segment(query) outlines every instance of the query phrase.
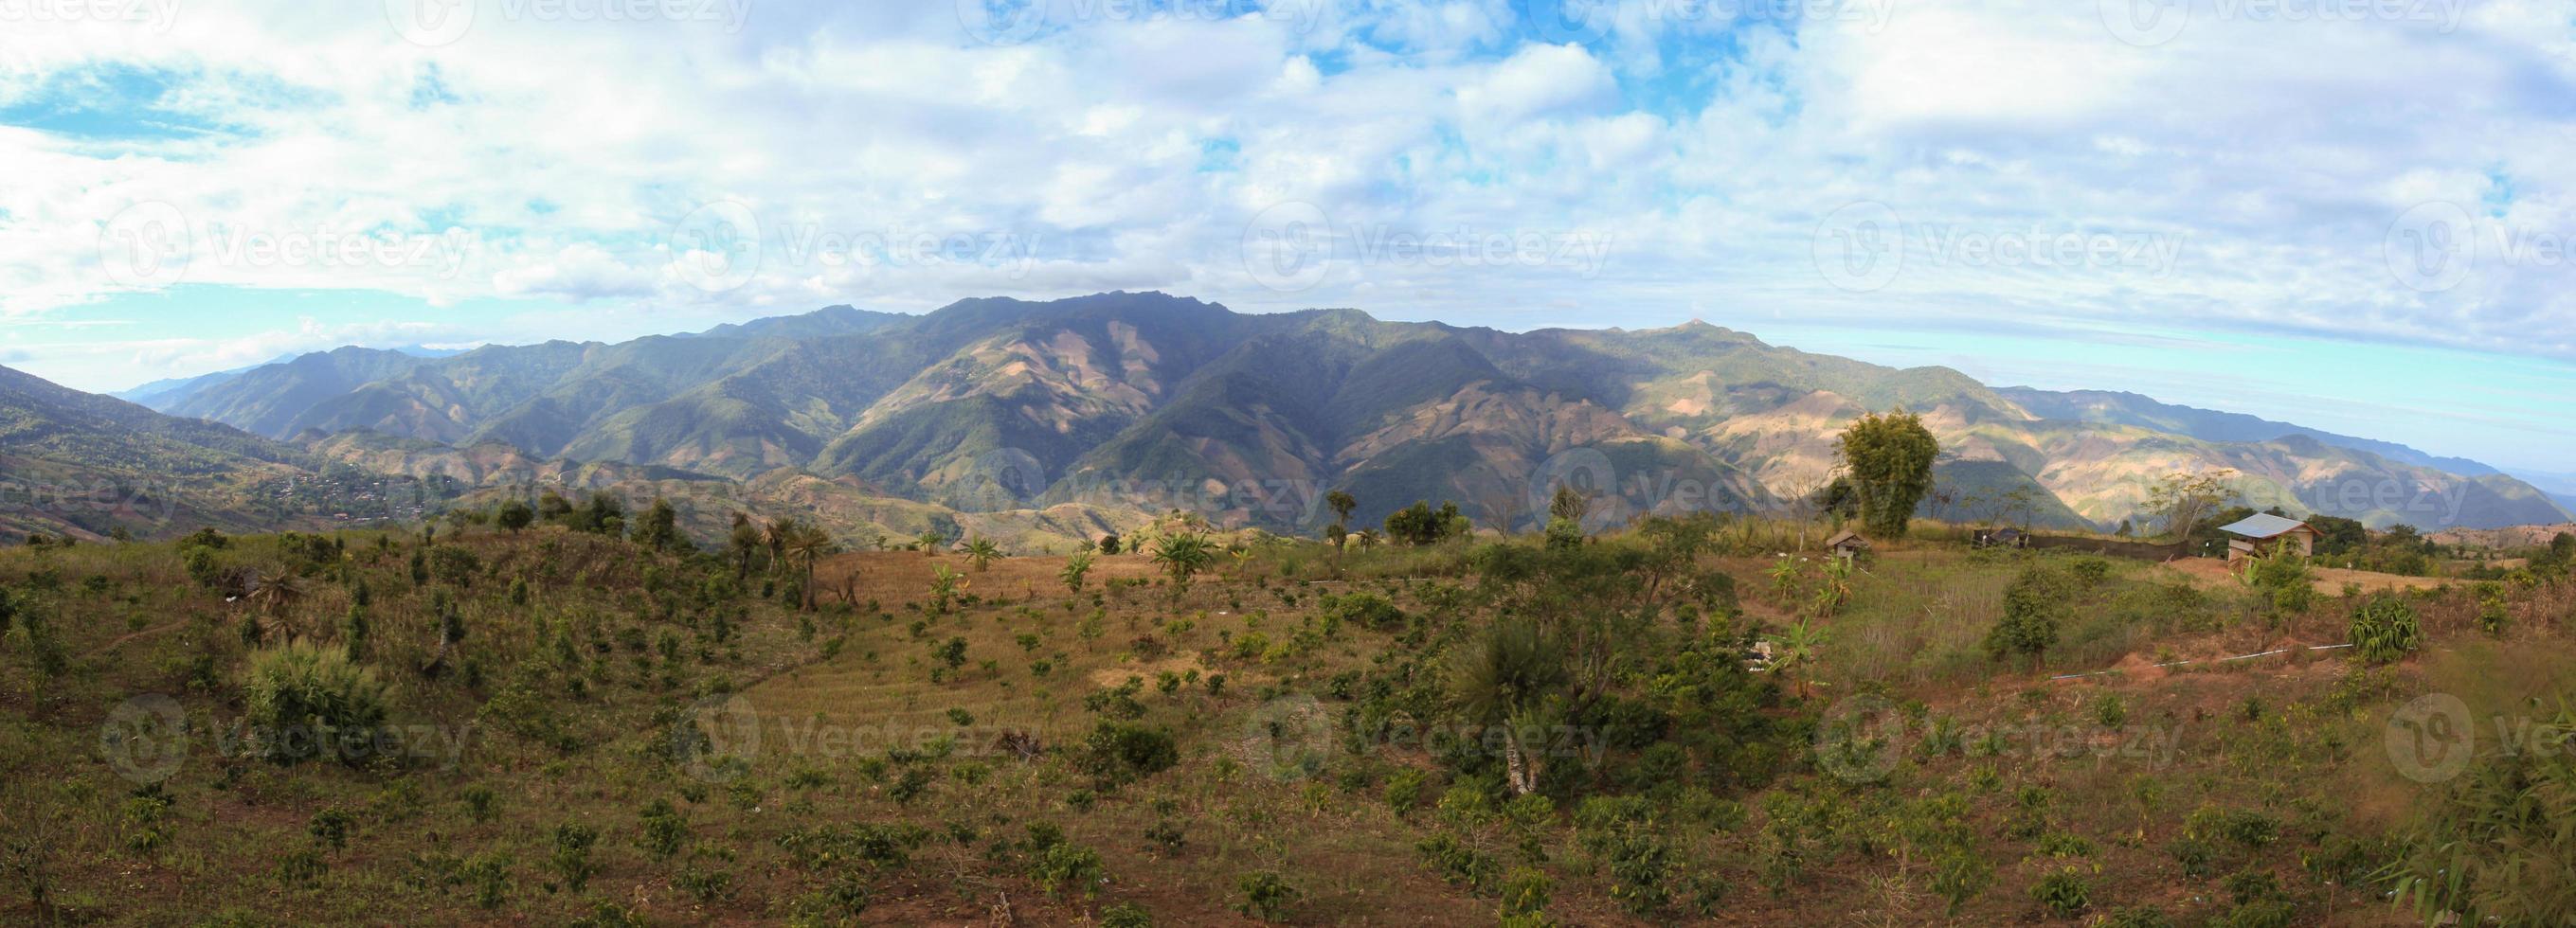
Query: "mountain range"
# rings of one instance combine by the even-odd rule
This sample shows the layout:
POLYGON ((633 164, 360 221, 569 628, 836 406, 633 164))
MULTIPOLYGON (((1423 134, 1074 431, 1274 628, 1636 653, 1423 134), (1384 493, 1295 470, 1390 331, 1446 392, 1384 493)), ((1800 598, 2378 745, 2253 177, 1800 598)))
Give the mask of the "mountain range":
POLYGON ((1048 301, 969 299, 917 316, 843 307, 634 341, 492 345, 448 356, 348 347, 185 382, 140 396, 154 410, 324 463, 505 493, 533 482, 640 488, 688 500, 694 527, 709 531, 730 508, 818 513, 846 536, 974 531, 1031 546, 1130 524, 1179 507, 1223 523, 1310 532, 1329 519, 1324 492, 1351 491, 1364 525, 1416 500, 1453 501, 1482 525, 1534 526, 1556 482, 1592 488, 1603 522, 1645 510, 1781 508, 1811 495, 1829 480, 1839 427, 1864 411, 1901 407, 1921 413, 1945 446, 1927 515, 2103 529, 2137 517, 2152 483, 2174 472, 2230 469, 2249 500, 2387 524, 2472 528, 2565 521, 2568 513, 2539 489, 2480 464, 2257 418, 2174 406, 2130 394, 1992 388, 1947 367, 1898 369, 1766 344, 1752 335, 1697 322, 1660 330, 1505 330, 1378 320, 1351 308, 1254 315, 1163 293, 1115 293, 1048 301))

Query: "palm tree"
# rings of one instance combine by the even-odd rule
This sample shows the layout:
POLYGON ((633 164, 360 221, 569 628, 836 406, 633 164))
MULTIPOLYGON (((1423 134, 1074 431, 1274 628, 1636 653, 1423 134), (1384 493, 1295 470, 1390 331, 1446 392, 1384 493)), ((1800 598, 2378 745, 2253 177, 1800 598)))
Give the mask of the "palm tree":
MULTIPOLYGON (((1775 652, 1772 658, 1772 666, 1781 672, 1792 672, 1814 663, 1831 638, 1831 630, 1813 625, 1808 618, 1802 618, 1774 641, 1775 652)), ((1807 695, 1809 681, 1804 674, 1797 674, 1798 694, 1803 700, 1807 695)))
POLYGON ((1002 553, 994 543, 988 539, 977 537, 969 540, 963 552, 979 573, 987 571, 991 562, 1001 557, 1002 553))
POLYGON ((1070 592, 1079 594, 1084 587, 1086 575, 1093 565, 1094 557, 1090 552, 1078 552, 1070 558, 1058 575, 1070 592))
POLYGON ((1450 683, 1460 712, 1473 724, 1503 726, 1506 769, 1510 787, 1521 796, 1534 790, 1540 773, 1521 739, 1519 721, 1529 718, 1549 696, 1561 690, 1571 678, 1563 648, 1549 638, 1536 623, 1523 619, 1502 619, 1487 628, 1485 635, 1460 651, 1450 667, 1450 683))
MULTIPOLYGON (((292 574, 281 571, 275 575, 256 579, 245 599, 271 618, 284 620, 293 606, 304 598, 304 593, 292 574)), ((296 630, 290 621, 281 625, 282 635, 291 642, 296 630)))
POLYGON ((964 576, 953 571, 943 564, 934 567, 930 596, 936 616, 948 613, 951 601, 970 584, 964 576))
POLYGON ((1163 568, 1174 584, 1173 600, 1177 601, 1185 592, 1193 576, 1213 564, 1215 550, 1205 536, 1192 533, 1166 535, 1155 546, 1151 561, 1163 568))
POLYGON ((924 530, 915 540, 919 548, 930 556, 936 557, 944 538, 940 533, 930 530, 924 530))
POLYGON ((788 564, 802 573, 800 609, 811 610, 815 604, 814 575, 816 564, 820 559, 835 552, 837 548, 830 536, 818 527, 805 527, 785 541, 784 556, 788 564))

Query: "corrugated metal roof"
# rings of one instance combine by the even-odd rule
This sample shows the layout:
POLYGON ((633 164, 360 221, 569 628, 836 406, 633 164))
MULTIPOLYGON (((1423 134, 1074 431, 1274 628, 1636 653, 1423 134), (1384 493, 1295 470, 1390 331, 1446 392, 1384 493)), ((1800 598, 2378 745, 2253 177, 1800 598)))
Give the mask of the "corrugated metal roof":
POLYGON ((2222 531, 2253 539, 2265 539, 2274 538, 2300 528, 2308 528, 2303 522, 2266 513, 2260 513, 2222 528, 2222 531))

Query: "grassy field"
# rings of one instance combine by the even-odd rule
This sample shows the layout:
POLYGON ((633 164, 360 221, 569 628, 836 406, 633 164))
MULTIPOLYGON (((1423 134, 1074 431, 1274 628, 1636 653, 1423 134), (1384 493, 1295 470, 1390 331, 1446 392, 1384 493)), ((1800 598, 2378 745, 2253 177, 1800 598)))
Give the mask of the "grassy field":
POLYGON ((238 537, 211 543, 19 548, 0 553, 13 621, 0 643, 0 921, 24 924, 1251 924, 2412 924, 2377 880, 2454 786, 2391 760, 2391 711, 2428 692, 2456 696, 2477 719, 2520 717, 2569 689, 2566 582, 2405 593, 2428 641, 2408 658, 2371 666, 2346 650, 2216 658, 2347 640, 2353 603, 2329 595, 2289 604, 2138 561, 1974 552, 1940 540, 1888 544, 1845 579, 1749 533, 1668 560, 1641 537, 1597 540, 1598 578, 1537 583, 1564 566, 1523 540, 1528 576, 1461 545, 1348 552, 1297 543, 1220 557, 1183 585, 1143 554, 1096 557, 1076 588, 1065 559, 862 551, 816 562, 811 612, 792 600, 802 571, 541 526, 516 533, 238 537), (354 658, 385 710, 364 750, 298 761, 292 740, 258 724, 280 697, 257 680, 294 648, 354 658), (1545 616, 1573 674, 1494 717, 1469 682, 1511 622, 1545 616), (1991 655, 1985 640, 2036 572, 2053 578, 2054 641, 2038 654, 1991 655), (1812 649, 1747 673, 1741 644, 1796 635, 1812 649))

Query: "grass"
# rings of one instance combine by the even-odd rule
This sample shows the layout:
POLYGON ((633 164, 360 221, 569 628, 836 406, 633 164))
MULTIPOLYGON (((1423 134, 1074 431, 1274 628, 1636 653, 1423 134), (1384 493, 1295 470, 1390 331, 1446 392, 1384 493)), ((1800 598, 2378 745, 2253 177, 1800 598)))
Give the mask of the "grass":
MULTIPOLYGON (((1859 695, 1879 695, 1901 727, 1882 777, 1847 778, 1802 748, 1750 789, 1687 766, 1655 775, 1635 747, 1611 755, 1602 796, 1513 811, 1485 798, 1475 774, 1404 742, 1347 750, 1329 727, 1303 742, 1302 711, 1330 721, 1444 679, 1438 654, 1484 621, 1457 593, 1472 584, 1461 548, 1350 550, 1283 545, 1177 588, 1143 555, 1101 557, 1079 593, 1057 580, 1063 557, 1003 557, 981 572, 956 556, 867 551, 825 561, 813 614, 762 594, 762 575, 728 593, 730 570, 542 527, 442 539, 475 559, 465 583, 410 580, 411 535, 345 534, 318 560, 303 539, 232 538, 210 566, 299 572, 305 594, 277 618, 305 640, 337 647, 357 579, 370 589, 368 665, 392 684, 397 723, 474 733, 461 755, 283 766, 214 752, 210 723, 238 717, 245 609, 199 582, 172 544, 0 550, 0 586, 44 615, 68 666, 46 675, 23 621, 0 639, 0 916, 11 923, 570 922, 611 906, 650 924, 966 922, 1073 923, 1131 904, 1166 924, 1244 924, 1246 878, 1273 874, 1296 891, 1284 918, 1298 924, 1477 923, 1497 917, 1504 873, 1543 874, 1548 915, 1565 924, 2049 922, 2034 886, 2065 900, 2080 878, 2086 918, 2144 904, 2188 924, 2234 912, 2231 877, 2265 875, 2307 923, 2403 923, 2354 877, 2435 793, 2378 762, 2388 709, 2423 691, 2455 692, 2484 715, 2564 688, 2565 589, 2516 590, 2502 641, 2481 632, 2471 589, 2415 594, 2436 648, 2420 659, 2367 671, 2332 652, 2048 682, 2040 674, 2134 666, 2136 657, 2238 653, 2281 638, 2332 639, 2344 605, 2329 596, 2303 615, 2269 616, 2229 589, 2187 594, 2157 565, 2112 561, 2081 592, 2039 669, 1990 661, 1981 646, 2010 582, 2032 564, 2072 569, 2064 554, 1977 554, 1940 542, 1886 544, 1832 616, 1812 698, 1761 708, 1796 735, 1859 695), (201 726, 175 774, 151 787, 124 776, 100 747, 101 728, 130 696, 170 696, 201 726), (1132 677, 1133 723, 1172 732, 1171 767, 1111 786, 1091 767, 1086 743, 1132 677), (1424 629, 1324 628, 1322 597, 1360 591, 1385 595, 1424 629), (1050 829, 1097 858, 1100 881, 1043 886, 1038 871, 1073 859, 1032 838, 1050 829), (442 589, 465 620, 455 672, 426 679, 442 589), (555 861, 563 825, 594 831, 578 890, 555 861), (1992 870, 1953 910, 1936 875, 1960 858, 1992 870), (935 570, 964 573, 964 594, 946 615, 927 605, 935 570), (1661 872, 1661 908, 1631 909, 1633 880, 1661 872), (713 753, 672 753, 687 724, 707 732, 713 753), (345 847, 316 838, 316 819, 345 828, 345 847)), ((1780 628, 1804 602, 1776 598, 1757 548, 1733 547, 1703 564, 1733 577, 1751 622, 1780 628)))

